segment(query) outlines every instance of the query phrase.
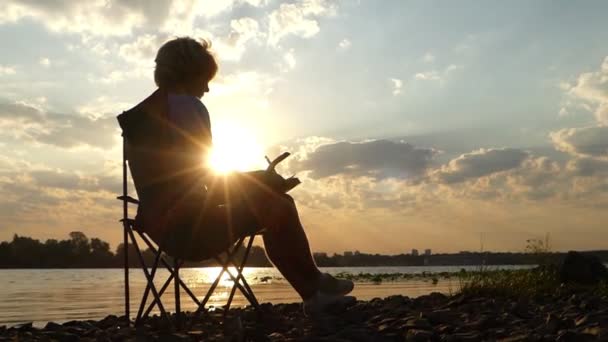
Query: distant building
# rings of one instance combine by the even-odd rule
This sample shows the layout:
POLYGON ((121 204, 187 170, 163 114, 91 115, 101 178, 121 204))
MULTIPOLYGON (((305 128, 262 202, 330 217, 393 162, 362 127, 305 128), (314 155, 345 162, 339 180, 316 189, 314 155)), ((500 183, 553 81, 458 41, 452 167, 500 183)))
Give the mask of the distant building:
POLYGON ((353 256, 353 252, 351 251, 345 251, 343 255, 345 256, 343 257, 351 257, 353 256))
POLYGON ((314 258, 327 258, 327 253, 325 252, 314 252, 313 255, 314 258))
POLYGON ((357 256, 361 254, 357 249, 354 253, 355 256, 357 256))
POLYGON ((430 256, 431 254, 431 249, 425 249, 425 254, 426 256, 430 256))
POLYGON ((418 250, 416 249, 412 249, 411 251, 411 255, 414 256, 418 256, 419 254, 418 250))

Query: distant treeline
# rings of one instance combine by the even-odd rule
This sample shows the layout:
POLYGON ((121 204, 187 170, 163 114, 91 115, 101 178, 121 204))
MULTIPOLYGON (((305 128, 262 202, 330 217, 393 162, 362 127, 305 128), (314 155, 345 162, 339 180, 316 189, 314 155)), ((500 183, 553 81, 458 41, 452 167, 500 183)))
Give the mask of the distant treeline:
MULTIPOLYGON (((117 268, 123 266, 125 249, 123 243, 119 244, 115 252, 111 251, 109 243, 96 238, 89 239, 84 233, 78 231, 69 233, 69 239, 65 240, 48 239, 44 243, 32 238, 14 235, 12 242, 0 242, 0 268, 117 268)), ((324 253, 315 253, 314 257, 318 265, 322 267, 361 266, 424 266, 457 265, 514 265, 537 264, 540 257, 545 262, 550 261, 557 262, 564 257, 565 253, 520 253, 466 252, 451 254, 413 255, 409 254, 387 255, 353 252, 349 253, 328 255, 324 253)), ((271 266, 262 247, 253 246, 248 259, 247 266, 262 267, 271 266)), ((129 263, 131 267, 141 267, 134 246, 129 243, 129 263)), ((185 267, 218 266, 214 259, 200 262, 188 262, 185 267)), ((148 266, 152 265, 155 256, 151 250, 145 249, 142 254, 148 266)), ((608 251, 590 251, 583 253, 596 255, 604 262, 608 262, 608 251)), ((243 252, 242 248, 239 253, 243 252)))
MULTIPOLYGON (((69 234, 70 239, 64 240, 49 239, 44 242, 28 237, 19 236, 15 234, 11 242, 0 242, 0 268, 112 268, 123 267, 125 249, 123 243, 119 244, 115 252, 110 251, 110 244, 97 238, 89 239, 84 233, 76 231, 69 234)), ((271 266, 265 255, 264 249, 258 246, 253 246, 248 259, 248 266, 271 266)), ((141 267, 134 245, 129 243, 129 261, 130 267, 141 267)), ((154 259, 154 253, 148 249, 143 250, 144 244, 140 242, 139 247, 143 249, 142 254, 147 265, 152 266, 154 259)), ((184 266, 214 266, 219 265, 213 259, 196 263, 189 263, 184 266)))
MULTIPOLYGON (((393 255, 369 254, 356 252, 345 255, 336 254, 329 256, 324 253, 315 253, 315 260, 319 266, 334 267, 351 266, 349 267, 366 266, 451 266, 455 265, 459 266, 472 265, 531 265, 550 262, 557 263, 567 254, 560 252, 554 252, 534 253, 530 252, 522 253, 500 252, 467 252, 444 254, 420 255, 405 254, 393 255)), ((598 256, 604 263, 608 263, 608 250, 606 251, 586 251, 581 253, 598 256)))

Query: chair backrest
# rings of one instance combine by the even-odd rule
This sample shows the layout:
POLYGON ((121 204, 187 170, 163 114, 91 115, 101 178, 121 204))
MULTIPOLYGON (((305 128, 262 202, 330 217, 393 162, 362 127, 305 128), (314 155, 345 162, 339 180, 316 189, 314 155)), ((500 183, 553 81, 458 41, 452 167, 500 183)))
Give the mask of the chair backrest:
POLYGON ((138 196, 145 201, 145 197, 154 195, 156 187, 163 185, 173 175, 175 166, 170 165, 167 161, 167 156, 171 154, 169 140, 169 129, 166 117, 167 106, 166 101, 166 93, 159 89, 135 107, 122 113, 117 118, 122 129, 125 147, 124 152, 138 196))

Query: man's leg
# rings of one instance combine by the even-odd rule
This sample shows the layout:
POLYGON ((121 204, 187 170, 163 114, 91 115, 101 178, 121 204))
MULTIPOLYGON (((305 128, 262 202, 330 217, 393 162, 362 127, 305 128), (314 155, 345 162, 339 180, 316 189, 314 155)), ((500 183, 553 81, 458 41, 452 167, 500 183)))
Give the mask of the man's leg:
POLYGON ((268 227, 263 236, 266 252, 271 261, 299 294, 303 300, 310 298, 318 289, 321 273, 315 263, 312 255, 307 237, 301 224, 295 203, 292 197, 288 195, 277 195, 276 204, 276 209, 281 212, 276 219, 272 220, 271 225, 278 225, 274 227, 268 227))

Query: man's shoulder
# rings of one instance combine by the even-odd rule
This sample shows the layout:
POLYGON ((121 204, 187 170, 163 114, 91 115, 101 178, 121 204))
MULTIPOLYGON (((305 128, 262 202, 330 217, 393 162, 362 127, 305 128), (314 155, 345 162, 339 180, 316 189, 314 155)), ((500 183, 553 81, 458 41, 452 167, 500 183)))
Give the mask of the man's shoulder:
POLYGON ((202 101, 198 98, 194 96, 190 95, 182 94, 168 94, 168 99, 171 104, 177 104, 183 106, 191 106, 199 108, 206 108, 202 101))

